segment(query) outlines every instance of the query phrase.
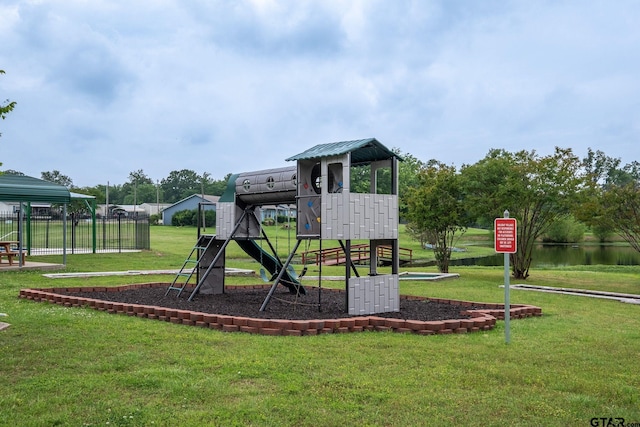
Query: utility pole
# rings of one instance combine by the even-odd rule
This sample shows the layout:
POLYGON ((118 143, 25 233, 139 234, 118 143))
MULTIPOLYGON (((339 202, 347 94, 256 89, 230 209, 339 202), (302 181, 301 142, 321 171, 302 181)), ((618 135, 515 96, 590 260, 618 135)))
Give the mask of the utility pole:
POLYGON ((105 211, 104 215, 107 219, 109 215, 109 188, 110 184, 108 180, 107 182, 106 189, 106 200, 105 211))
POLYGON ((202 207, 202 220, 203 232, 206 232, 206 211, 204 203, 205 202, 204 193, 204 182, 208 177, 209 174, 205 171, 202 176, 201 183, 201 189, 202 207))
POLYGON ((134 217, 137 217, 137 177, 134 181, 134 217))

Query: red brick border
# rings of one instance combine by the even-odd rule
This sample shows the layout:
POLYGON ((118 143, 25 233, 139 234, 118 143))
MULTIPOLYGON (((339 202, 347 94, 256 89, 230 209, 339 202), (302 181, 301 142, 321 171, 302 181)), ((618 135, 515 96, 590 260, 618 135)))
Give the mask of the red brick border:
MULTIPOLYGON (((496 321, 504 319, 504 305, 414 296, 400 296, 404 299, 428 300, 440 303, 468 306, 483 305, 484 309, 471 309, 460 312, 461 316, 469 316, 471 319, 451 319, 439 321, 423 321, 371 316, 363 316, 333 319, 297 320, 269 319, 222 315, 135 304, 118 303, 63 294, 67 292, 120 291, 148 287, 167 287, 168 283, 147 283, 107 287, 92 287, 25 289, 20 290, 19 297, 29 300, 53 303, 69 307, 88 307, 114 314, 121 314, 219 330, 226 332, 242 332, 267 335, 280 335, 297 336, 368 331, 388 331, 424 335, 462 333, 491 330, 495 327, 496 321)), ((541 308, 529 305, 510 305, 510 319, 517 319, 542 315, 541 308)), ((226 292, 232 292, 243 286, 225 286, 226 292)), ((257 285, 252 288, 269 288, 271 285, 257 285)), ((343 292, 342 290, 326 289, 334 291, 343 292)))

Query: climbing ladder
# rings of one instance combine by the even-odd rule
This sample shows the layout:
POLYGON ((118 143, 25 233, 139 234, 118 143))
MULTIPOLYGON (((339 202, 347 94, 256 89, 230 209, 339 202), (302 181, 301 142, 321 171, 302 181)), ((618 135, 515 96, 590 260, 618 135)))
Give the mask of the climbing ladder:
POLYGON ((215 236, 209 235, 201 235, 196 244, 192 249, 189 255, 176 275, 165 293, 165 297, 172 291, 178 291, 177 296, 179 297, 197 270, 204 255, 214 240, 215 236))

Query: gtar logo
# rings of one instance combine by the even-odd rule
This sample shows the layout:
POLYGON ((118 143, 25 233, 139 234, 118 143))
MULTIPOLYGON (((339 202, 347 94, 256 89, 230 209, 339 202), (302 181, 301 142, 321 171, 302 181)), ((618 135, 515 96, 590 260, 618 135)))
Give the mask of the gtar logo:
POLYGON ((592 418, 589 424, 593 427, 625 427, 625 422, 624 418, 609 418, 604 417, 600 418, 592 418))

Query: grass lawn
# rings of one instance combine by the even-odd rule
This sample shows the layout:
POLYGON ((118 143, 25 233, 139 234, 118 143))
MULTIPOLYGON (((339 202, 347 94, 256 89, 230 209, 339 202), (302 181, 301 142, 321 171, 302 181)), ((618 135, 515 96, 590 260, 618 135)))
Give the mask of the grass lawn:
MULTIPOLYGON (((532 304, 543 308, 543 317, 511 321, 511 344, 505 344, 503 321, 492 331, 462 335, 428 336, 373 332, 302 337, 275 337, 223 332, 18 299, 18 291, 23 288, 111 285, 170 280, 169 276, 100 277, 50 280, 38 272, 0 272, 0 310, 11 327, 0 333, 0 426, 200 426, 205 425, 236 426, 384 426, 459 425, 590 426, 592 418, 624 418, 627 425, 640 422, 640 376, 636 371, 640 357, 640 306, 605 300, 513 290, 510 302, 532 304)), ((89 271, 179 268, 195 242, 195 230, 187 228, 151 227, 152 250, 134 254, 68 255, 67 271, 89 271)), ((461 278, 439 282, 402 281, 400 293, 491 302, 503 302, 503 267, 452 267, 461 278)), ((528 284, 596 289, 640 294, 640 267, 584 267, 532 270, 528 284)), ((227 266, 256 269, 260 267, 233 244, 228 249, 227 266)), ((470 239, 469 252, 494 252, 470 239)), ((417 245, 401 238, 401 247, 414 246, 423 258, 431 256, 417 245)), ((256 283, 256 279, 227 278, 227 284, 256 283)), ((323 268, 323 275, 342 274, 343 268, 323 268)), ((285 232, 280 231, 279 250, 286 252, 285 232)), ((59 257, 37 257, 43 260, 59 261, 59 257)), ((322 286, 343 286, 328 281, 322 286)), ((417 271, 437 271, 432 266, 417 271)))

